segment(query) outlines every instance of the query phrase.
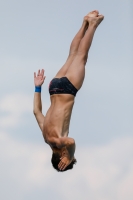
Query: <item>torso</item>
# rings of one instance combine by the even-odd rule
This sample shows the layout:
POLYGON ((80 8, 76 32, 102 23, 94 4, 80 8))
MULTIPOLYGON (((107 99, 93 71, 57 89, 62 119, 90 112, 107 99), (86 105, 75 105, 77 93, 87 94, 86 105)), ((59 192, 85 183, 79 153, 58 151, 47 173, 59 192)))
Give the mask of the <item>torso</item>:
POLYGON ((74 96, 69 94, 55 94, 50 96, 51 100, 51 105, 46 114, 44 123, 43 128, 43 135, 46 143, 51 137, 64 137, 68 136, 69 131, 69 127, 72 110, 74 102, 74 96))

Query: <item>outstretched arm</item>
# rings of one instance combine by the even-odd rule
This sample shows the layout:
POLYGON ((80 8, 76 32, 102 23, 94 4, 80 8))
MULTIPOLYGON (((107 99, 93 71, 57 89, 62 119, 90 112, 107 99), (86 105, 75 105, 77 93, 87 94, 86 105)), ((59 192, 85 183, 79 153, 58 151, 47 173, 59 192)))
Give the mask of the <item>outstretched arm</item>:
POLYGON ((34 74, 34 80, 35 88, 34 101, 33 112, 35 116, 39 126, 41 130, 43 129, 43 125, 45 117, 44 116, 42 113, 42 109, 41 94, 41 87, 45 79, 44 72, 43 68, 41 71, 39 69, 38 72, 37 77, 35 72, 34 74))

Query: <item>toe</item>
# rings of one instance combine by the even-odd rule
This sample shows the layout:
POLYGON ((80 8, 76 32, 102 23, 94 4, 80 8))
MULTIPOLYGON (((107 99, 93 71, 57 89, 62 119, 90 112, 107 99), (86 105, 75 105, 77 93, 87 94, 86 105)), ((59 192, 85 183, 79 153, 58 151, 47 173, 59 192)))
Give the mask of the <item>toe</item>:
POLYGON ((99 12, 98 10, 94 10, 94 11, 91 12, 93 13, 97 13, 98 16, 99 12))
POLYGON ((103 15, 99 15, 98 17, 103 20, 104 18, 104 16, 103 15))
POLYGON ((99 11, 97 10, 95 10, 87 14, 87 16, 92 17, 97 17, 99 15, 99 11))

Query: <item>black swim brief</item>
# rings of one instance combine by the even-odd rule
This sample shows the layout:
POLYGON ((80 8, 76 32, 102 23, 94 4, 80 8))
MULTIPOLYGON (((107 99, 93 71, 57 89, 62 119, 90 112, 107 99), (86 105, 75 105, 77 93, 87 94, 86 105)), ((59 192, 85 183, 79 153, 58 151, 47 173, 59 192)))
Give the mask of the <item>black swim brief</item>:
POLYGON ((49 91, 50 95, 57 94, 70 94, 76 96, 77 91, 78 91, 74 86, 68 79, 67 77, 63 77, 61 78, 56 78, 52 79, 52 80, 49 85, 49 91))

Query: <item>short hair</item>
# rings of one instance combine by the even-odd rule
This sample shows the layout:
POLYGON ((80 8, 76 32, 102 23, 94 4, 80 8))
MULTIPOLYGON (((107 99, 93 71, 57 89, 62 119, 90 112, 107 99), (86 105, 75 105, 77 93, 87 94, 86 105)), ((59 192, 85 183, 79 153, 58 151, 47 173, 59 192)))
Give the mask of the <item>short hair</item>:
POLYGON ((57 170, 59 172, 67 171, 68 170, 73 169, 73 165, 76 164, 77 161, 75 160, 77 159, 73 159, 73 160, 64 170, 60 170, 58 167, 58 165, 60 161, 60 154, 58 153, 53 153, 52 155, 51 162, 53 166, 53 168, 57 170))

